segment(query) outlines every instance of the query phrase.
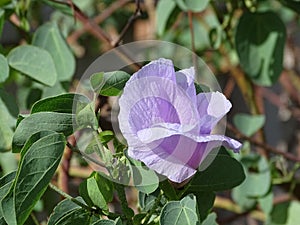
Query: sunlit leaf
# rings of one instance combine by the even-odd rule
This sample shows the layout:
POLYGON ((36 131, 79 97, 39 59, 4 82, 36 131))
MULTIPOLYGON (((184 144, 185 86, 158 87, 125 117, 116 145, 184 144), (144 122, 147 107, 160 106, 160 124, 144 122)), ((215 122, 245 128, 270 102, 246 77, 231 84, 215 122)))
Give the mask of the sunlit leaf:
MULTIPOLYGON (((9 190, 12 184, 16 174, 15 170, 14 172, 12 172, 3 177, 0 178, 0 204, 2 200, 5 197, 9 190)), ((6 223, 2 214, 1 207, 0 208, 0 225, 6 225, 6 223)))
POLYGON ((239 130, 241 132, 245 135, 247 136, 251 136, 260 129, 264 125, 265 121, 265 116, 263 115, 252 115, 244 114, 240 113, 235 115, 233 120, 234 124, 239 130))
POLYGON ((22 120, 19 124, 17 128, 13 137, 13 147, 12 145, 13 152, 19 152, 29 137, 33 134, 40 131, 48 130, 55 131, 59 133, 63 133, 64 135, 68 136, 73 133, 73 126, 74 118, 73 114, 66 113, 46 112, 39 112, 31 115, 22 120))
POLYGON ((36 30, 34 34, 32 44, 39 47, 43 48, 49 52, 53 59, 58 77, 56 78, 60 81, 66 81, 70 80, 73 75, 75 71, 75 59, 66 42, 59 31, 58 26, 54 23, 45 23, 36 30))
MULTIPOLYGON (((1 54, 0 55, 0 69, 1 67, 0 74, 0 83, 4 82, 8 77, 9 75, 9 68, 8 63, 6 57, 1 54)), ((1 11, 0 13, 0 21, 1 19, 1 11)), ((1 32, 1 25, 0 26, 0 34, 1 32)), ((1 23, 1 20, 0 22, 1 23)))
POLYGON ((86 104, 90 102, 88 98, 82 95, 70 93, 66 93, 68 94, 64 94, 51 97, 43 99, 38 101, 32 106, 31 113, 44 112, 52 112, 69 113, 73 113, 73 111, 75 111, 77 104, 86 104))
POLYGON ((21 153, 21 158, 16 177, 13 184, 10 188, 9 192, 3 199, 1 203, 2 212, 5 219, 8 224, 23 224, 30 214, 34 206, 44 193, 58 166, 62 156, 65 145, 65 137, 61 134, 51 132, 51 134, 45 136, 35 142, 31 141, 24 146, 21 153))
POLYGON ((19 46, 10 51, 7 57, 9 65, 13 68, 17 70, 35 80, 48 86, 53 86, 57 78, 57 74, 54 62, 50 54, 45 50, 41 48, 35 46, 29 45, 22 45, 24 46, 19 46))
POLYGON ((201 225, 218 225, 218 223, 216 221, 217 216, 216 213, 213 213, 209 214, 207 218, 206 217, 205 221, 203 221, 201 225))
MULTIPOLYGON (((79 206, 75 203, 68 199, 64 199, 66 200, 61 201, 54 209, 53 213, 51 215, 47 224, 50 225, 63 225, 61 224, 68 225, 89 225, 90 215, 86 210, 84 210, 79 206)), ((83 203, 84 203, 82 199, 83 198, 78 197, 75 199, 83 203)))
POLYGON ((99 73, 93 74, 90 79, 91 85, 95 92, 97 92, 102 95, 107 96, 116 96, 120 94, 129 78, 130 78, 130 75, 125 72, 121 71, 113 71, 115 72, 99 73))
POLYGON ((133 159, 129 157, 128 157, 131 166, 130 168, 134 185, 139 191, 148 194, 153 192, 158 188, 159 184, 159 180, 157 174, 152 170, 148 168, 139 161, 133 159))
POLYGON ((175 1, 173 0, 165 0, 163 1, 159 1, 156 8, 156 17, 157 15, 156 22, 156 29, 159 36, 160 36, 164 33, 167 23, 168 20, 173 10, 175 9, 176 5, 175 1))
POLYGON ((180 201, 172 201, 167 203, 163 208, 160 215, 160 224, 163 225, 198 225, 199 221, 197 213, 196 201, 196 197, 192 195, 189 195, 185 197, 180 201))
POLYGON ((93 173, 92 175, 80 184, 80 186, 79 191, 81 196, 89 206, 95 206, 100 208, 104 210, 108 210, 108 206, 107 203, 113 200, 113 187, 112 182, 105 177, 97 173, 93 173))
POLYGON ((13 130, 15 126, 16 122, 16 118, 18 114, 18 107, 16 103, 14 98, 10 95, 6 93, 3 89, 0 89, 0 125, 1 123, 0 130, 0 152, 3 151, 7 151, 11 149, 11 145, 13 136, 13 130))

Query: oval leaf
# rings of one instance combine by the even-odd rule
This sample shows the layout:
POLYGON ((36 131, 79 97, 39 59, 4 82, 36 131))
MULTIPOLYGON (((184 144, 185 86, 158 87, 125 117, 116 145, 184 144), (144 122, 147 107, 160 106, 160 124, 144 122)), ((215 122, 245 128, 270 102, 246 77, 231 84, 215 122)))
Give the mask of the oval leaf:
POLYGON ((67 81, 71 79, 75 71, 75 59, 66 42, 59 31, 58 26, 54 23, 46 23, 39 27, 34 34, 32 44, 36 46, 40 47, 48 51, 52 57, 54 61, 55 66, 59 81, 67 81))
POLYGON ((108 96, 116 96, 120 94, 129 78, 130 78, 130 75, 125 72, 121 71, 113 71, 115 72, 111 72, 103 73, 104 72, 94 74, 91 76, 90 81, 93 89, 101 95, 108 96))
POLYGON ((9 53, 7 57, 9 65, 13 68, 25 74, 31 78, 39 82, 49 86, 53 86, 57 78, 57 74, 53 60, 50 54, 46 50, 33 46, 29 45, 20 46, 15 48, 9 53))
POLYGON ((252 81, 260 85, 266 86, 270 86, 276 82, 283 68, 283 56, 286 34, 285 26, 279 17, 274 12, 263 12, 251 13, 247 12, 242 15, 239 21, 237 28, 235 39, 237 51, 240 61, 241 66, 252 81))
POLYGON ((64 150, 65 144, 65 138, 62 134, 52 133, 32 143, 28 144, 22 150, 21 158, 16 177, 9 193, 4 198, 1 203, 1 205, 4 217, 8 224, 15 224, 15 218, 17 223, 18 224, 23 224, 30 214, 34 206, 44 193, 58 166, 64 150))
POLYGON ((163 225, 198 225, 199 221, 197 213, 196 202, 196 197, 192 195, 189 195, 185 197, 180 201, 172 201, 166 204, 163 208, 160 215, 160 224, 163 225))
POLYGON ((211 164, 205 170, 200 172, 198 171, 193 178, 188 189, 189 192, 196 191, 221 191, 230 189, 240 184, 244 181, 245 177, 244 170, 241 164, 235 159, 231 157, 223 147, 222 147, 220 151, 211 164))
POLYGON ((52 112, 69 113, 73 113, 73 107, 75 108, 78 104, 82 104, 84 105, 89 103, 90 102, 88 98, 82 95, 70 93, 59 95, 52 97, 46 98, 38 101, 32 106, 31 113, 43 112, 48 111, 52 112))
POLYGON ((240 113, 242 114, 236 114, 233 119, 234 124, 238 129, 241 132, 245 135, 247 136, 251 136, 257 132, 263 126, 265 122, 265 116, 263 115, 252 115, 244 114, 240 113))
MULTIPOLYGON (((16 173, 15 171, 14 171, 1 178, 0 179, 0 204, 2 200, 6 195, 8 193, 11 186, 15 177, 16 173)), ((2 214, 1 207, 0 210, 0 225, 5 225, 6 223, 4 218, 2 214)))
POLYGON ((103 176, 99 175, 98 173, 94 173, 91 177, 87 179, 80 184, 80 188, 79 190, 80 194, 88 205, 91 206, 95 206, 108 211, 108 207, 107 203, 113 200, 113 186, 111 182, 103 176))
POLYGON ((259 197, 265 196, 268 192, 270 188, 271 184, 271 174, 268 162, 267 161, 264 157, 260 157, 259 155, 253 155, 258 157, 250 163, 244 162, 247 161, 251 160, 251 155, 249 155, 249 156, 245 157, 241 160, 243 163, 245 167, 246 174, 246 178, 245 181, 236 189, 241 189, 241 191, 245 196, 254 198, 259 197), (255 171, 250 171, 252 170, 257 170, 255 171))
POLYGON ((0 152, 3 151, 7 151, 11 149, 11 145, 13 136, 13 130, 15 126, 16 120, 15 115, 16 117, 16 113, 18 113, 18 108, 14 102, 14 99, 6 93, 1 89, 0 90, 0 125, 1 123, 0 130, 0 152))
POLYGON ((134 186, 141 192, 148 194, 153 192, 158 188, 159 184, 159 179, 156 173, 155 172, 144 165, 141 162, 128 157, 130 164, 130 168, 134 186))
MULTIPOLYGON (((80 225, 83 224, 89 224, 89 213, 84 210, 79 206, 70 200, 66 199, 62 201, 54 208, 54 210, 49 219, 48 224, 49 225, 59 225, 63 224, 67 225, 76 224, 80 225)), ((83 202, 82 198, 78 197, 76 199, 81 202, 83 203, 83 202)))
POLYGON ((166 0, 162 1, 158 1, 158 3, 156 9, 156 17, 157 15, 156 24, 156 29, 159 36, 160 36, 164 33, 167 23, 168 20, 171 14, 175 8, 176 6, 176 4, 174 0, 166 0))
POLYGON ((13 152, 19 152, 29 137, 33 134, 40 131, 47 130, 55 131, 59 133, 62 133, 67 136, 73 133, 73 124, 74 118, 73 114, 62 113, 50 112, 38 112, 40 113, 35 113, 27 117, 20 122, 17 128, 13 137, 13 141, 12 148, 13 152))
POLYGON ((9 68, 7 60, 1 53, 0 56, 0 69, 1 67, 0 74, 0 83, 4 82, 8 77, 9 75, 9 68))

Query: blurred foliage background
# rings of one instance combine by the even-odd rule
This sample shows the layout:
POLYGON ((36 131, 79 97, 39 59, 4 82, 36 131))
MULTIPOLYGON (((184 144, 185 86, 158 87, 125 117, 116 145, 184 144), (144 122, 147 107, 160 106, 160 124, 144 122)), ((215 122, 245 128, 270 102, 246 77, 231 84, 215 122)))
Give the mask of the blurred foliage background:
MULTIPOLYGON (((42 98, 73 91, 86 68, 100 55, 117 46, 138 40, 162 40, 178 44, 190 49, 198 55, 202 57, 216 76, 225 94, 231 101, 233 106, 228 119, 228 134, 244 142, 242 153, 236 157, 243 164, 247 177, 244 183, 232 191, 219 193, 215 201, 213 211, 218 212, 218 224, 282 224, 291 225, 300 224, 300 201, 300 176, 299 172, 300 158, 300 0, 203 0, 199 1, 179 0, 143 0, 139 1, 119 0, 0 0, 0 7, 0 138, 0 169, 1 176, 17 168, 18 157, 9 152, 18 113, 25 113, 29 111, 33 103, 42 98), (42 53, 37 52, 38 57, 28 57, 25 49, 19 49, 26 44, 42 47, 53 57, 58 79, 47 79, 53 71, 43 71, 43 65, 47 65, 47 55, 40 59, 42 53), (18 62, 25 58, 27 65, 40 60, 40 68, 20 67, 18 62), (45 74, 41 79, 36 72, 45 74)), ((89 175, 92 171, 80 156, 69 151, 65 152, 63 160, 55 179, 59 187, 67 193, 77 194, 79 183, 89 175)), ((48 190, 43 198, 35 207, 35 213, 39 221, 45 222, 59 198, 53 191, 48 190)), ((101 97, 102 129, 111 129, 109 118, 111 106, 108 97, 101 97)), ((130 205, 136 208, 137 202, 133 189, 128 189, 130 205)))

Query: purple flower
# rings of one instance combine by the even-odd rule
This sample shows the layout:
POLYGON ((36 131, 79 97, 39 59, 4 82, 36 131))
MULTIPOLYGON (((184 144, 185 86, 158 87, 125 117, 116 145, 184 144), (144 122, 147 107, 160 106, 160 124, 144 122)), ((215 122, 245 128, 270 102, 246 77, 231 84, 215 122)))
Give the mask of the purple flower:
POLYGON ((129 156, 137 160, 144 162, 146 166, 167 177, 174 182, 180 183, 189 178, 196 173, 198 167, 212 149, 223 145, 238 152, 242 145, 237 141, 222 135, 211 134, 212 130, 218 122, 231 108, 231 104, 224 95, 218 92, 202 93, 196 95, 194 84, 194 67, 175 72, 172 60, 160 59, 150 63, 142 68, 131 77, 125 86, 124 91, 119 101, 120 108, 119 119, 120 128, 128 144, 128 152, 129 156))

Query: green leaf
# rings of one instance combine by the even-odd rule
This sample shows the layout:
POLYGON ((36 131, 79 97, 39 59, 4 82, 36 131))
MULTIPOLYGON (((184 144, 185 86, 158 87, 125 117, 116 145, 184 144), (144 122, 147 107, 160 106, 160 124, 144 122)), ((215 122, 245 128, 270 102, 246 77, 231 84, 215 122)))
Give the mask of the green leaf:
POLYGON ((62 83, 57 80, 55 84, 51 87, 43 87, 42 89, 43 93, 42 94, 42 98, 52 97, 55 96, 59 95, 64 94, 67 92, 68 87, 63 86, 63 83, 62 83))
MULTIPOLYGON (((12 184, 16 174, 16 171, 12 172, 3 177, 0 178, 0 204, 2 200, 5 197, 9 190, 12 184)), ((0 225, 6 225, 6 223, 3 217, 2 211, 0 206, 0 225)))
POLYGON ((66 137, 73 133, 74 129, 73 124, 74 118, 73 114, 64 113, 48 112, 39 112, 31 115, 22 120, 19 124, 17 128, 13 137, 13 141, 12 148, 13 152, 19 152, 26 141, 31 135, 37 132, 47 130, 55 131, 59 133, 63 133, 66 137))
POLYGON ((104 220, 100 219, 102 220, 97 221, 91 225, 116 225, 115 221, 111 220, 104 220))
POLYGON ((271 215, 266 223, 266 225, 293 225, 300 224, 300 219, 299 215, 300 209, 300 203, 297 201, 290 201, 292 202, 287 202, 275 205, 272 211, 271 215))
POLYGON ((73 17, 74 16, 74 12, 73 12, 72 8, 65 4, 57 2, 55 2, 51 0, 42 0, 42 2, 60 11, 64 14, 69 15, 73 17))
MULTIPOLYGON (((49 225, 61 225, 63 221, 65 225, 66 224, 80 224, 79 222, 83 222, 82 224, 86 224, 87 220, 88 222, 88 217, 85 216, 85 211, 82 210, 82 208, 70 200, 66 199, 62 201, 54 208, 54 210, 49 219, 48 224, 49 225), (74 215, 79 214, 83 216, 79 216, 78 221, 76 220, 78 219, 72 220, 72 219, 74 215)), ((83 199, 81 197, 78 197, 75 199, 81 202, 84 203, 83 199)))
MULTIPOLYGON (((138 198, 139 202, 139 205, 142 211, 142 212, 146 212, 150 210, 153 206, 160 193, 160 189, 158 188, 155 192, 148 194, 142 193, 144 192, 139 192, 138 198)), ((161 199, 161 204, 159 205, 164 205, 166 200, 163 196, 161 199)), ((159 209, 160 208, 156 209, 159 210, 159 209)))
POLYGON ((30 214, 34 206, 44 193, 56 170, 62 157, 65 145, 65 137, 61 134, 51 132, 51 134, 45 136, 35 142, 34 142, 29 138, 30 142, 26 143, 21 153, 21 158, 16 177, 13 184, 10 189, 10 191, 3 199, 1 203, 2 211, 5 219, 8 224, 23 224, 30 214))
POLYGON ((98 120, 95 113, 94 102, 90 102, 92 103, 88 104, 81 110, 76 114, 76 122, 78 126, 83 128, 90 127, 94 130, 97 130, 99 126, 98 121, 98 120))
POLYGON ((0 161, 1 169, 4 175, 5 174, 10 173, 12 171, 16 170, 18 162, 15 154, 14 154, 10 151, 2 153, 1 154, 0 161))
POLYGON ((98 173, 93 173, 90 177, 81 183, 80 186, 79 190, 80 194, 88 205, 92 207, 93 206, 99 207, 99 208, 104 210, 108 210, 108 206, 107 203, 112 201, 113 199, 113 186, 112 182, 102 175, 98 173))
POLYGON ((244 181, 245 177, 244 171, 242 165, 228 154, 224 147, 222 147, 212 163, 203 171, 198 171, 193 178, 188 189, 188 192, 199 191, 221 191, 231 189, 236 186, 240 184, 244 181))
POLYGON ((231 193, 233 199, 244 211, 252 209, 255 205, 256 205, 257 201, 256 199, 248 196, 243 192, 243 189, 236 187, 238 188, 234 188, 231 193))
POLYGON ((163 1, 159 1, 156 8, 156 15, 157 19, 156 20, 156 29, 159 36, 161 36, 164 32, 167 25, 168 20, 171 14, 175 8, 176 6, 176 4, 174 0, 165 0, 163 1))
POLYGON ((16 118, 18 114, 18 107, 13 97, 5 92, 4 90, 0 88, 0 125, 1 123, 0 130, 0 152, 3 151, 7 151, 11 149, 11 145, 13 136, 13 130, 15 127, 16 122, 16 118))
POLYGON ((110 141, 114 139, 114 134, 113 132, 109 130, 106 130, 101 132, 100 131, 99 136, 100 142, 104 145, 105 145, 110 141))
POLYGON ((93 90, 101 95, 108 96, 116 96, 120 94, 129 78, 130 78, 130 75, 125 72, 121 71, 113 71, 115 72, 111 72, 103 73, 104 72, 93 74, 90 79, 90 80, 93 90))
POLYGON ((210 88, 207 86, 203 84, 199 84, 195 82, 194 83, 195 88, 196 92, 196 95, 200 94, 198 93, 206 92, 210 92, 210 88))
POLYGON ((38 101, 33 105, 31 110, 31 114, 39 112, 47 112, 45 111, 64 113, 68 113, 72 114, 75 109, 77 105, 82 104, 84 105, 89 103, 90 102, 88 98, 82 95, 70 93, 66 93, 68 94, 63 94, 52 97, 46 98, 38 101))
POLYGON ((7 57, 9 65, 13 68, 25 74, 31 78, 39 82, 48 86, 53 86, 57 78, 57 74, 53 60, 50 54, 45 50, 41 48, 29 45, 22 45, 24 46, 19 46, 10 51, 7 57))
POLYGON ((160 224, 163 225, 190 225, 194 224, 195 225, 200 225, 197 213, 197 208, 196 197, 192 195, 189 195, 185 197, 180 201, 172 201, 167 203, 163 208, 160 215, 160 224))
POLYGON ((167 198, 169 200, 178 200, 178 196, 176 191, 173 186, 172 186, 168 180, 164 180, 159 183, 159 187, 160 187, 162 191, 163 189, 164 194, 167 198))
POLYGON ((218 225, 218 223, 216 221, 217 216, 216 213, 213 213, 209 214, 207 218, 206 217, 205 221, 203 221, 201 225, 218 225))
MULTIPOLYGON (((0 8, 0 38, 2 35, 4 22, 5 20, 5 11, 4 10, 0 8)), ((0 6, 1 8, 1 3, 3 2, 0 2, 0 6)))
POLYGON ((257 132, 260 128, 262 128, 265 122, 265 116, 263 115, 251 115, 245 114, 239 113, 241 114, 236 114, 233 119, 234 124, 240 132, 247 136, 251 136, 257 132))
POLYGON ((273 208, 273 193, 271 190, 267 195, 263 197, 258 199, 258 200, 260 207, 265 214, 268 215, 270 214, 273 208))
POLYGON ((246 12, 242 16, 239 21, 237 28, 235 39, 236 46, 241 66, 252 81, 260 85, 266 86, 270 86, 276 82, 282 71, 283 65, 283 57, 286 34, 285 26, 279 17, 273 12, 261 12, 253 13, 246 12))
POLYGON ((241 161, 243 164, 245 168, 246 178, 244 181, 237 189, 241 189, 241 191, 245 196, 250 197, 261 197, 268 193, 271 183, 271 178, 270 169, 267 161, 265 158, 255 154, 250 154, 252 155, 248 155, 241 159, 241 161))
POLYGON ((48 51, 52 57, 54 62, 59 81, 69 81, 72 77, 75 71, 75 59, 66 42, 59 31, 58 26, 54 23, 45 23, 37 29, 33 37, 32 44, 36 46, 40 47, 48 51))
MULTIPOLYGON (((0 83, 2 83, 8 78, 9 74, 9 68, 8 63, 6 57, 1 54, 0 55, 0 69, 1 67, 0 74, 0 83)), ((1 19, 1 10, 0 12, 0 21, 1 19)), ((0 34, 1 32, 1 25, 0 26, 0 34)), ((1 20, 0 22, 1 23, 1 20)))
POLYGON ((134 186, 141 192, 148 194, 153 192, 158 188, 159 184, 159 179, 155 172, 147 167, 139 161, 133 159, 127 156, 129 160, 130 164, 130 168, 134 186))
POLYGON ((199 1, 191 0, 176 0, 177 3, 180 8, 185 11, 200 12, 204 10, 207 6, 209 2, 209 0, 203 0, 199 1))
POLYGON ((197 203, 199 214, 200 221, 205 221, 210 211, 213 207, 216 195, 214 192, 198 192, 200 191, 192 193, 196 196, 197 202, 197 203))

